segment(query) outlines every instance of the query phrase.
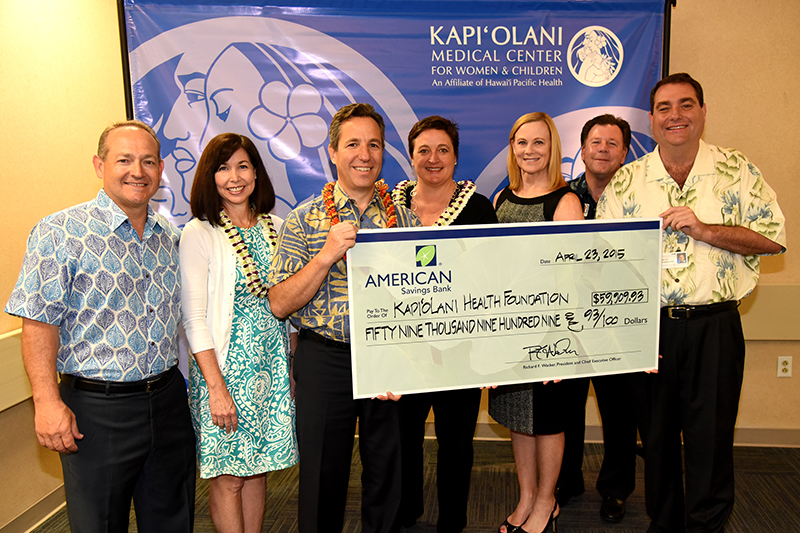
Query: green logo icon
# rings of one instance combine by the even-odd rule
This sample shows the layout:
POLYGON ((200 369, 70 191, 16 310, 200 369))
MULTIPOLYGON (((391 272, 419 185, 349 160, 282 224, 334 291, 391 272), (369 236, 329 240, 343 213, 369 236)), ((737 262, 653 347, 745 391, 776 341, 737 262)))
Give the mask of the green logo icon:
POLYGON ((417 253, 416 254, 416 266, 420 267, 431 266, 436 266, 436 245, 427 245, 425 246, 416 246, 417 253))

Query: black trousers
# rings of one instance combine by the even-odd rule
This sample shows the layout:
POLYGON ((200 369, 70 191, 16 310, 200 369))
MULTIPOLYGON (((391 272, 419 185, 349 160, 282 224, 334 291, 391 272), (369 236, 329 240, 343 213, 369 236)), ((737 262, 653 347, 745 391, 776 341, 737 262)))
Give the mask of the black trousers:
POLYGON ((618 498, 624 500, 632 493, 635 487, 637 432, 637 415, 635 411, 637 382, 643 379, 643 374, 635 373, 581 378, 563 381, 561 386, 566 388, 565 399, 565 450, 557 486, 568 494, 580 494, 585 489, 582 468, 584 453, 586 404, 590 381, 594 386, 603 427, 604 455, 596 486, 600 496, 618 498))
POLYGON ((463 530, 467 523, 467 509, 471 470, 473 462, 473 439, 480 407, 481 389, 458 390, 406 395, 399 401, 402 438, 402 496, 400 514, 401 524, 410 525, 424 513, 423 492, 424 467, 423 462, 423 445, 426 419, 432 407, 435 417, 434 424, 438 446, 437 465, 437 493, 439 505, 437 528, 438 533, 457 533, 463 530))
POLYGON ((363 533, 396 533, 399 527, 397 518, 401 493, 400 434, 398 408, 395 402, 353 398, 350 349, 344 346, 322 343, 301 333, 294 361, 294 374, 296 381, 296 424, 300 457, 299 470, 298 520, 300 533, 341 532, 343 523, 356 425, 358 421, 360 457, 363 467, 361 512, 363 533))
POLYGON ((658 374, 649 374, 646 379, 647 406, 650 416, 644 435, 646 452, 645 473, 646 505, 651 521, 649 532, 721 532, 734 506, 733 439, 744 369, 745 346, 738 309, 695 318, 674 320, 662 317, 660 333, 660 361, 658 374), (685 459, 685 494, 681 460, 681 433, 685 459))
POLYGON ((139 532, 147 533, 184 533, 193 531, 196 469, 195 460, 195 438, 189 413, 185 382, 177 368, 173 366, 168 384, 153 393, 110 394, 81 391, 62 383, 60 389, 62 399, 75 414, 78 427, 84 437, 78 443, 78 453, 61 454, 69 522, 71 531, 85 533, 116 532, 127 533, 132 498, 139 532))

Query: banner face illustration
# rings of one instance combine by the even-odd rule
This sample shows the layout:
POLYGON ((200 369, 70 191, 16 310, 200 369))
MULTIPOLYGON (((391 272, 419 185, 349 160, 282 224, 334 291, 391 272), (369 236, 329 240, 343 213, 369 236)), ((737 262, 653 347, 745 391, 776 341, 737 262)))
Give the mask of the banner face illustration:
POLYGON ((389 391, 400 394, 631 372, 657 368, 659 314, 661 229, 659 219, 638 219, 628 221, 518 224, 391 230, 362 230, 347 257, 354 398, 372 397, 389 391))
POLYGON ((584 171, 580 155, 580 129, 586 121, 606 111, 624 117, 633 127, 633 140, 629 162, 654 148, 648 120, 649 91, 661 75, 664 0, 637 1, 629 0, 523 2, 514 0, 430 1, 279 2, 281 6, 248 0, 221 5, 204 0, 125 0, 125 16, 135 117, 155 127, 161 141, 165 167, 163 183, 153 206, 181 227, 190 219, 189 198, 194 172, 202 150, 215 135, 231 131, 249 136, 259 148, 278 196, 275 213, 281 216, 319 192, 324 184, 336 177, 327 155, 328 123, 338 108, 353 102, 370 102, 386 120, 386 141, 382 177, 391 185, 414 176, 408 158, 407 133, 416 120, 436 114, 459 122, 461 146, 455 178, 474 180, 480 193, 490 196, 505 185, 508 135, 513 122, 524 113, 541 110, 553 116, 560 133, 563 149, 562 171, 568 180, 584 171))

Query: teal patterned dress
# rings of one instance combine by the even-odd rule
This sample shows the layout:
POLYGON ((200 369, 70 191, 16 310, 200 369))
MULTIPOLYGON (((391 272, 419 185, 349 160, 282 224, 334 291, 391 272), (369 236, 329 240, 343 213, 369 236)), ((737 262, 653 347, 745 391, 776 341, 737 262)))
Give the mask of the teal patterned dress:
MULTIPOLYGON (((298 459, 294 419, 295 415, 294 401, 290 397, 287 354, 288 350, 288 337, 285 323, 279 320, 271 313, 268 299, 256 297, 245 289, 245 277, 241 263, 237 262, 232 331, 228 352, 222 373, 237 409, 238 429, 228 434, 212 423, 207 385, 195 360, 190 360, 190 404, 197 441, 197 453, 202 479, 210 478, 225 474, 243 477, 285 468, 294 465, 298 459)), ((249 229, 237 228, 259 268, 262 279, 266 279, 266 271, 271 259, 270 245, 259 224, 249 229)))

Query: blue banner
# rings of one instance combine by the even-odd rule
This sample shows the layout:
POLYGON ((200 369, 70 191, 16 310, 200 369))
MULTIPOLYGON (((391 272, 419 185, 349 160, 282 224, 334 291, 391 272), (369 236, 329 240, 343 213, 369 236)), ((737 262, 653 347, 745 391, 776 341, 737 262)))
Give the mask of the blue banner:
POLYGON ((206 143, 217 134, 230 131, 249 136, 259 148, 278 195, 275 213, 281 216, 318 193, 336 175, 327 155, 327 126, 337 109, 352 102, 370 102, 386 118, 386 147, 382 176, 390 185, 414 177, 407 150, 407 132, 417 120, 437 113, 460 124, 461 147, 455 178, 475 180, 480 192, 490 197, 507 183, 506 157, 510 127, 521 114, 541 110, 553 116, 562 139, 564 178, 575 178, 584 170, 580 155, 580 129, 589 118, 608 111, 629 120, 634 134, 629 161, 653 149, 648 117, 649 91, 661 74, 664 1, 590 0, 527 2, 513 0, 293 2, 270 5, 250 0, 226 6, 206 0, 125 0, 125 13, 135 117, 153 126, 161 139, 165 168, 161 191, 154 199, 160 212, 182 227, 190 218, 189 197, 195 166, 206 143))

